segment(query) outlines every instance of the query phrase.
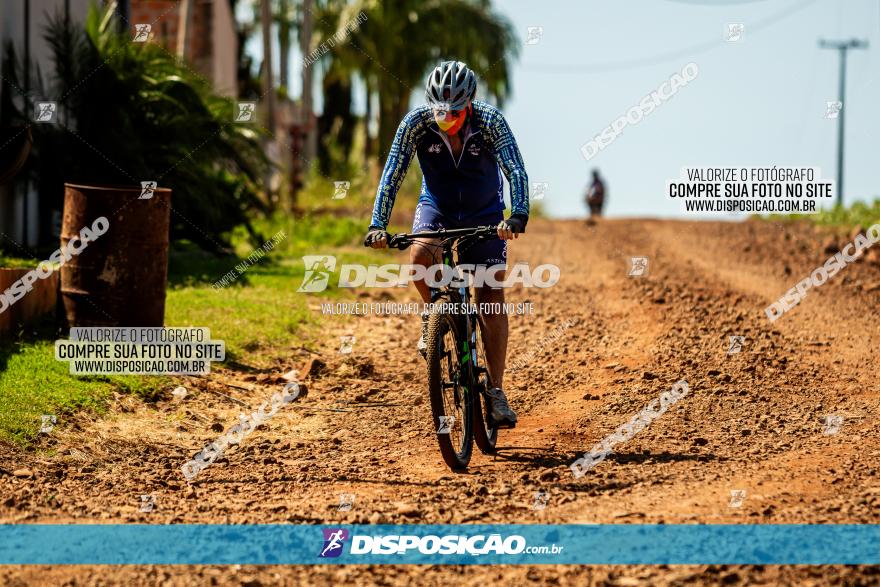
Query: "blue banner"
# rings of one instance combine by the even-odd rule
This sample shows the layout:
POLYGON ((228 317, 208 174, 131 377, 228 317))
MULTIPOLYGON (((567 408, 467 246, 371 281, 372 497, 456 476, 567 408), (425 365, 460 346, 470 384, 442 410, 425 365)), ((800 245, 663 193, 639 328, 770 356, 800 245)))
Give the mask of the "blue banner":
POLYGON ((16 525, 0 525, 0 564, 558 564, 880 564, 880 525, 444 525, 107 525, 16 525))

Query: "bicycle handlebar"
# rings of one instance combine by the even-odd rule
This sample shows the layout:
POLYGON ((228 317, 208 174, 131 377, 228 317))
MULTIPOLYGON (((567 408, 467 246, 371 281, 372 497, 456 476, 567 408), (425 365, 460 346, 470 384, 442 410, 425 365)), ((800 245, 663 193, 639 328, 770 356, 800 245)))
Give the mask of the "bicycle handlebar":
POLYGON ((388 243, 388 248, 396 248, 400 250, 404 250, 410 246, 416 239, 441 239, 443 244, 452 240, 470 237, 487 240, 497 238, 497 226, 482 226, 480 227, 453 229, 441 229, 437 231, 395 234, 390 237, 388 243))
MULTIPOLYGON (((422 232, 416 233, 402 233, 389 236, 387 247, 392 248, 396 248, 400 250, 404 250, 410 246, 416 239, 440 239, 444 243, 451 240, 472 237, 483 240, 491 240, 498 237, 497 232, 497 225, 482 226, 469 228, 449 229, 441 229, 437 231, 422 232)), ((365 241, 364 246, 369 247, 370 245, 365 241)))

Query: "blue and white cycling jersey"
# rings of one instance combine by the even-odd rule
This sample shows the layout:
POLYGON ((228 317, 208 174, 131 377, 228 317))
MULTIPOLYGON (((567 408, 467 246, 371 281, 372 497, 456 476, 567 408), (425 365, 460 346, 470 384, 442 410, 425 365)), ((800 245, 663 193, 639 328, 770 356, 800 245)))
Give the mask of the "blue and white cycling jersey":
POLYGON ((410 111, 401 122, 391 147, 377 192, 370 226, 385 229, 388 224, 394 200, 415 153, 424 176, 419 201, 429 203, 450 219, 459 221, 493 212, 500 212, 504 210, 502 169, 510 185, 512 214, 529 217, 528 180, 520 152, 508 124, 498 109, 482 101, 472 101, 473 111, 467 127, 463 128, 463 147, 458 162, 454 159, 447 137, 436 125, 431 107, 425 105, 410 111))

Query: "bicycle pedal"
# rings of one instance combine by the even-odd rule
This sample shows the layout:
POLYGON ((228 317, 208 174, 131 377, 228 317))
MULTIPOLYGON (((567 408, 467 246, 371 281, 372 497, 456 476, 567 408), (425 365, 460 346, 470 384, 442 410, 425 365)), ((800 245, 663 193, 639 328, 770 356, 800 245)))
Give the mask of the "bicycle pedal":
POLYGON ((508 421, 501 421, 501 422, 493 420, 493 427, 499 429, 512 429, 516 427, 516 423, 514 422, 512 423, 508 421))

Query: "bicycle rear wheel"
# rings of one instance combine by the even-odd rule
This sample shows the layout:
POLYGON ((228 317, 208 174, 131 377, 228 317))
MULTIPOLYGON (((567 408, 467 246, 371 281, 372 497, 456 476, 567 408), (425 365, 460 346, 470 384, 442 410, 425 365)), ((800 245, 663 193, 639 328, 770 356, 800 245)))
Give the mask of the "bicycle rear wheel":
POLYGON ((482 338, 482 329, 479 318, 475 321, 476 337, 476 347, 477 365, 486 370, 478 374, 475 384, 475 393, 473 410, 474 424, 474 437, 479 450, 485 454, 494 454, 498 435, 498 428, 492 426, 492 419, 490 413, 491 407, 489 401, 484 392, 494 387, 489 374, 484 345, 482 338))
POLYGON ((428 384, 434 427, 442 456, 447 465, 456 472, 466 468, 471 457, 473 440, 472 391, 467 388, 467 383, 457 349, 466 342, 459 337, 454 316, 437 312, 429 316, 426 357, 428 369, 428 384))

